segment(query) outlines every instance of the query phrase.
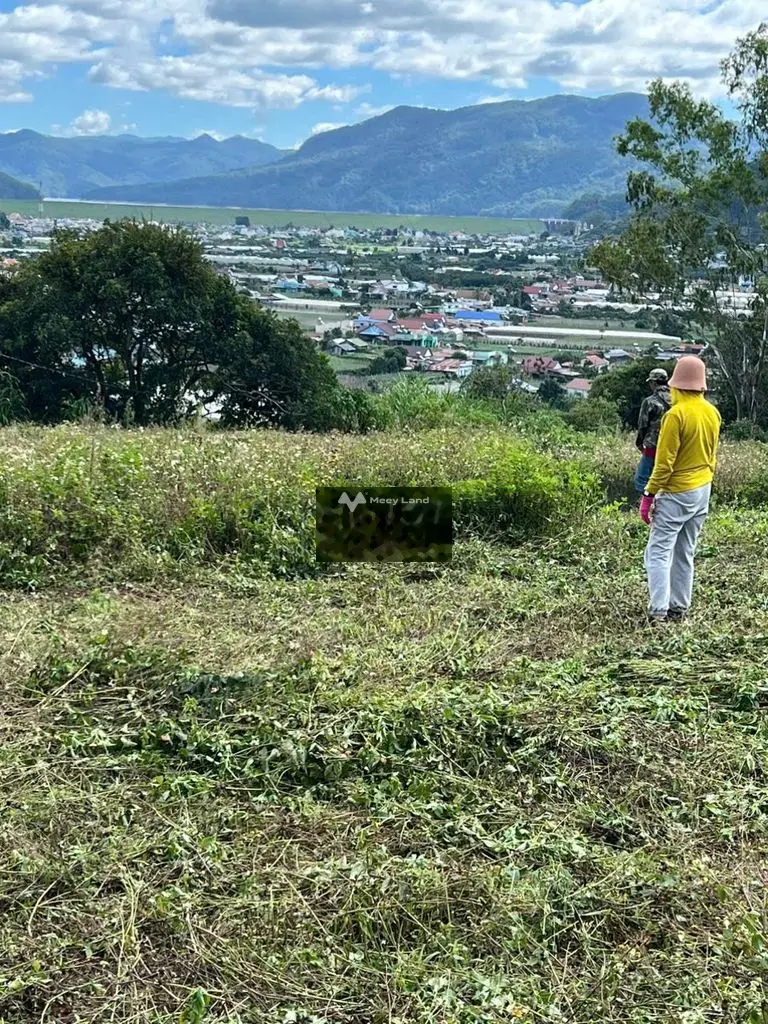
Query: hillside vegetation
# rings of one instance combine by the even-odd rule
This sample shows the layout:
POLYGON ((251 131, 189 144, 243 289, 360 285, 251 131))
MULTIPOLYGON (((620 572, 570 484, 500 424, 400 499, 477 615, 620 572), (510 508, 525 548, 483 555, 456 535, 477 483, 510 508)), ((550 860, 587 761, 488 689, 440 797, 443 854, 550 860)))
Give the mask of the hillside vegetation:
POLYGON ((272 166, 223 175, 195 178, 159 185, 98 189, 86 197, 97 200, 248 206, 392 213, 539 217, 560 215, 564 204, 585 191, 613 192, 623 187, 628 167, 614 149, 613 139, 631 117, 647 115, 647 98, 636 93, 595 98, 556 96, 534 101, 512 101, 447 111, 403 106, 365 122, 313 136, 297 151, 272 166))
POLYGON ((0 199, 25 200, 37 200, 39 197, 39 191, 32 185, 11 176, 0 171, 0 199))
POLYGON ((361 436, 25 427, 0 430, 1 722, 0 1019, 9 1024, 40 1022, 450 1024, 511 1021, 765 1024, 766 919, 768 579, 766 565, 768 457, 758 442, 724 446, 715 510, 702 537, 695 610, 689 623, 660 634, 644 626, 643 524, 608 498, 628 489, 633 452, 620 438, 579 435, 539 425, 436 426, 361 436), (316 565, 312 557, 313 487, 342 479, 456 484, 458 534, 451 565, 316 565))

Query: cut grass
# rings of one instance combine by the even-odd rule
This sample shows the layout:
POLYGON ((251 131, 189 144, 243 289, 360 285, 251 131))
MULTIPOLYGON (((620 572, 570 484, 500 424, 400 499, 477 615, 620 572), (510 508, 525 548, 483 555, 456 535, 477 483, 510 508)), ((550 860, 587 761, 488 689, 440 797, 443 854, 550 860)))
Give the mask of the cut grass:
MULTIPOLYGON (((0 606, 0 906, 0 1020, 5 1024, 258 1024, 498 1024, 503 1021, 633 1024, 764 1024, 768 897, 768 728, 768 567, 763 556, 768 525, 766 511, 721 505, 706 524, 701 544, 695 607, 689 623, 660 634, 645 627, 642 551, 646 533, 638 517, 607 506, 556 537, 511 547, 477 538, 458 543, 453 563, 445 566, 341 566, 321 578, 278 579, 248 565, 184 564, 175 578, 78 580, 37 593, 7 592, 0 606)), ((345 459, 355 445, 380 444, 379 465, 399 455, 382 440, 274 437, 274 475, 287 477, 288 452, 345 459)), ((602 440, 594 458, 609 467, 630 464, 624 449, 602 440)), ((38 461, 63 433, 25 434, 38 461)), ((752 446, 730 457, 730 487, 747 471, 752 446)), ((419 456, 426 464, 458 457, 425 443, 419 456)))

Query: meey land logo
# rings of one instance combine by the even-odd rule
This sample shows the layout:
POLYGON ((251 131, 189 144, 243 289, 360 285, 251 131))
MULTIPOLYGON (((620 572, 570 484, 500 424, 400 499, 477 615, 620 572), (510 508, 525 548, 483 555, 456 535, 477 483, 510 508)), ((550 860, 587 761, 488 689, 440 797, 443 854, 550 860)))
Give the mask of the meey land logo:
POLYGON ((358 505, 366 503, 366 498, 362 493, 358 493, 354 500, 350 498, 346 492, 344 492, 339 499, 339 504, 345 504, 349 509, 351 514, 353 514, 358 505))
POLYGON ((318 488, 316 495, 316 560, 326 562, 361 561, 450 561, 452 545, 452 502, 450 488, 348 488, 318 488))

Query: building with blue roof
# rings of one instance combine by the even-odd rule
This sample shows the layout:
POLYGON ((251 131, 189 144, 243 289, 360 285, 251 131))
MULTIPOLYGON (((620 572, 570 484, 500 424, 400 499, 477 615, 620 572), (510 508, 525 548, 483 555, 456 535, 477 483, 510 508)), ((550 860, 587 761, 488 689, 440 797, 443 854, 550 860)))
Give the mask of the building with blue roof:
POLYGON ((479 311, 463 310, 455 313, 454 316, 456 320, 472 321, 477 322, 502 322, 502 315, 497 311, 490 310, 484 311, 479 311))

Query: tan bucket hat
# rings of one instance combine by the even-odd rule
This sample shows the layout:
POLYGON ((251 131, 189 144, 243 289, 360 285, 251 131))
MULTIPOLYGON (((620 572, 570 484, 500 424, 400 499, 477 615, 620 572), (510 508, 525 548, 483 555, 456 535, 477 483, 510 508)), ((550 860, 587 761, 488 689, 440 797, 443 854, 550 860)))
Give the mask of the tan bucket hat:
POLYGON ((682 390, 705 392, 707 388, 706 366, 704 362, 696 356, 690 355, 681 357, 678 361, 669 383, 671 388, 682 390))

